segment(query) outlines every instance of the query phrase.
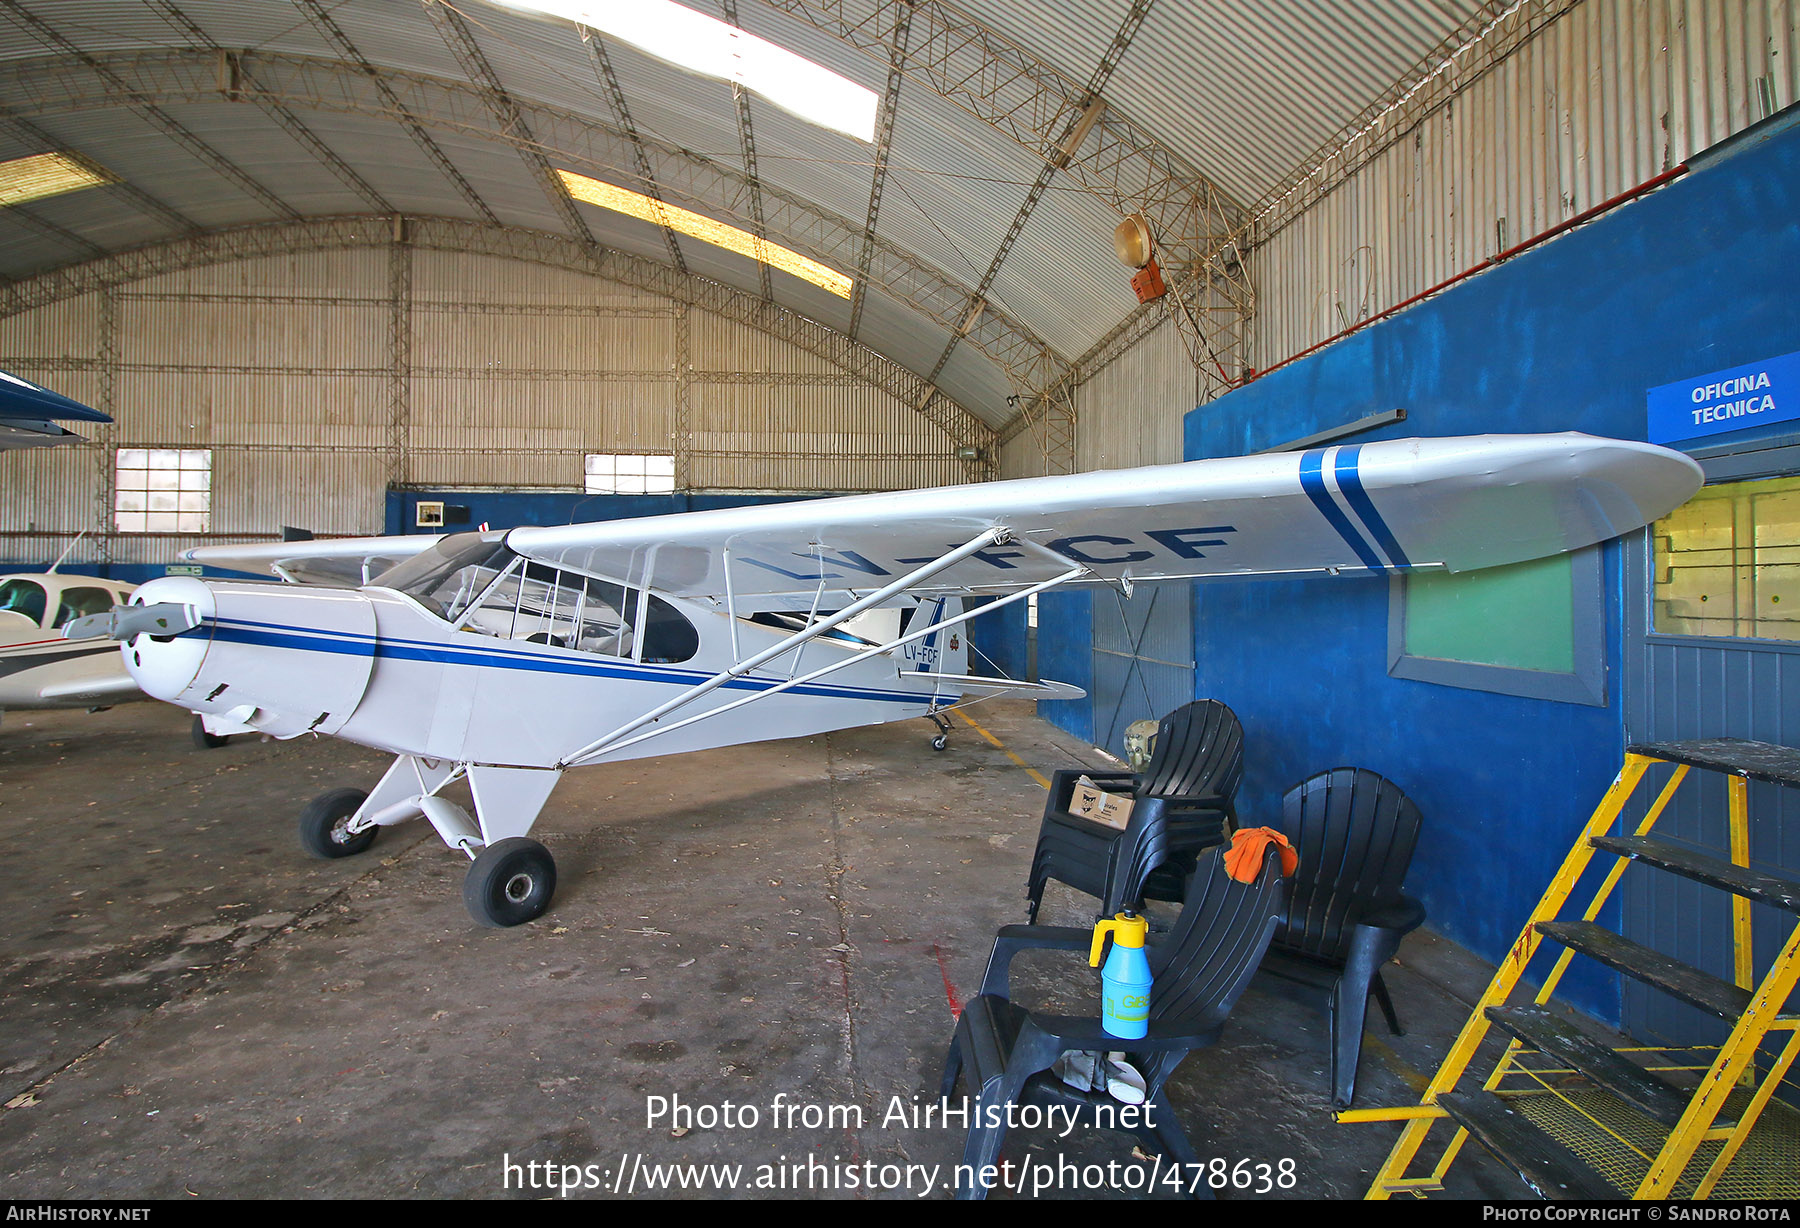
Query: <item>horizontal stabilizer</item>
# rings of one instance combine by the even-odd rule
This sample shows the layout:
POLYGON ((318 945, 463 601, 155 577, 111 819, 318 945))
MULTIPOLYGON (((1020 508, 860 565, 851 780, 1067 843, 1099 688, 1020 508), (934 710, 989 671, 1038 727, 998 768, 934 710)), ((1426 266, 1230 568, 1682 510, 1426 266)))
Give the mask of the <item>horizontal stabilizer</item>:
POLYGON ((947 689, 994 695, 1006 694, 1037 699, 1084 699, 1087 693, 1084 689, 1067 683, 1052 681, 1028 682, 1001 678, 921 672, 908 672, 903 676, 909 679, 928 679, 946 684, 947 689))

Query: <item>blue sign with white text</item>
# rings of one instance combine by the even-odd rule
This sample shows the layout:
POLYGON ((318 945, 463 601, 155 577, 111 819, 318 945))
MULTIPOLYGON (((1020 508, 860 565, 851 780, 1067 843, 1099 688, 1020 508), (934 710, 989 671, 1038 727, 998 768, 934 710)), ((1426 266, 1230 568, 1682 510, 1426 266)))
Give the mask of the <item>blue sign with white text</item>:
POLYGON ((1647 392, 1648 440, 1654 444, 1724 433, 1800 418, 1800 353, 1786 355, 1653 388, 1647 392))

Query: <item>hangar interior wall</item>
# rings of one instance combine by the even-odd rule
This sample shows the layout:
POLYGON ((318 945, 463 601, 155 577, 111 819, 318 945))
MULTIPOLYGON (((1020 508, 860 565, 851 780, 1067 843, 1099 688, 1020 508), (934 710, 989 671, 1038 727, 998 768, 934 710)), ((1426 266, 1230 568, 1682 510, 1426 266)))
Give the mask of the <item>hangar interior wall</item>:
MULTIPOLYGON (((1720 337, 1754 345, 1747 358, 1799 349, 1791 297, 1743 298, 1741 276, 1755 281, 1792 262, 1793 230, 1747 205, 1742 175, 1697 175, 1221 398, 1199 404, 1192 362, 1167 325, 1100 369, 1084 370, 1078 390, 1078 470, 1181 459, 1170 425, 1185 414, 1188 457, 1242 454, 1398 405, 1413 416, 1390 436, 1570 428, 1643 439, 1643 387, 1730 364, 1694 354, 1720 337), (1576 361, 1583 352, 1613 360, 1641 298, 1670 314, 1637 322, 1637 366, 1589 368, 1576 361), (1712 254, 1737 225, 1762 225, 1775 248, 1733 245, 1744 265, 1718 263, 1712 254), (1623 237, 1650 205, 1679 211, 1655 236, 1623 237), (1453 345, 1429 331, 1451 303, 1469 331, 1453 345), (1542 274, 1547 253, 1587 251, 1571 272, 1542 274), (1555 384, 1565 359, 1581 368, 1583 382, 1573 390, 1555 384), (1522 336, 1562 357, 1520 352, 1522 336), (1681 370, 1653 378, 1652 356, 1681 370), (1744 320, 1712 301, 1737 300, 1744 320), (1703 329, 1684 313, 1703 309, 1703 329)), ((1313 203, 1257 238, 1247 256, 1258 298, 1246 345, 1251 366, 1264 370, 1682 162, 1790 105, 1800 96, 1800 6, 1774 0, 1719 6, 1699 0, 1586 0, 1389 139, 1313 203)), ((1419 790, 1432 826, 1413 872, 1442 931, 1497 960, 1617 763, 1624 739, 1617 684, 1604 708, 1524 700, 1387 677, 1387 585, 1379 582, 1196 587, 1196 695, 1227 699, 1249 726, 1245 815, 1267 814, 1287 786, 1319 768, 1362 761, 1419 790), (1526 794, 1556 800, 1548 813, 1511 800, 1526 794)), ((1093 598, 1076 593, 1043 602, 1037 641, 1040 676, 1093 685, 1093 598)), ((1043 714, 1079 737, 1095 738, 1096 714, 1120 697, 1041 705, 1043 714)), ((1608 676, 1618 681, 1620 566, 1614 549, 1606 557, 1608 676)), ((1596 976, 1578 990, 1589 1010, 1614 1021, 1620 1014, 1617 980, 1596 976)), ((1016 473, 1030 453, 1007 452, 1003 472, 1016 473)))
MULTIPOLYGON (((1242 454, 1398 405, 1409 418, 1358 440, 1469 433, 1573 430, 1644 439, 1646 390, 1702 373, 1800 350, 1800 315, 1788 271, 1800 255, 1800 126, 1788 124, 1657 193, 1187 415, 1185 449, 1190 459, 1242 454)), ((1622 602, 1648 599, 1623 590, 1619 544, 1604 550, 1606 692, 1603 705, 1548 701, 1389 677, 1387 652, 1391 595, 1388 579, 1195 585, 1196 693, 1230 702, 1246 726, 1247 770, 1239 807, 1249 822, 1274 811, 1285 788, 1315 771, 1342 764, 1367 765, 1393 778, 1418 800, 1428 820, 1410 881, 1440 930, 1491 959, 1501 958, 1583 821, 1616 772, 1627 737, 1622 602)), ((1595 975, 1577 990, 1577 1000, 1606 1019, 1620 1017, 1617 979, 1595 975)), ((1788 865, 1794 850, 1753 841, 1753 856, 1788 865)), ((1734 715, 1722 732, 1754 737, 1734 715)), ((1063 634, 1083 634, 1079 612, 1063 634)))
POLYGON ((804 350, 735 321, 588 274, 499 257, 394 246, 245 259, 151 277, 0 319, 0 365, 111 413, 117 422, 86 445, 0 453, 0 557, 39 564, 53 558, 75 532, 90 532, 75 558, 157 566, 199 537, 109 534, 113 449, 138 446, 212 449, 214 537, 268 537, 286 523, 332 534, 383 533, 388 487, 581 491, 585 453, 673 453, 683 491, 799 492, 904 488, 965 480, 952 440, 909 406, 804 350))

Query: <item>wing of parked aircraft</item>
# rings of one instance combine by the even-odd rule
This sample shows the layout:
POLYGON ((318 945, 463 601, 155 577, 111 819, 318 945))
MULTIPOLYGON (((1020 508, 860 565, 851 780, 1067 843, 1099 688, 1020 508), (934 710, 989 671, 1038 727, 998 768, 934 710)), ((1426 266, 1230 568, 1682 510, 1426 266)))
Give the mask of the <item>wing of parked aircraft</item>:
POLYGON ((1505 564, 1578 548, 1637 527, 1684 500, 1700 483, 1699 469, 1684 456, 1645 444, 1565 434, 1402 440, 1124 470, 685 514, 621 522, 512 530, 507 544, 525 556, 686 596, 780 596, 810 600, 818 590, 859 591, 885 583, 996 527, 1006 540, 980 549, 920 585, 926 590, 1002 593, 1040 582, 1073 563, 1085 567, 1084 582, 1318 573, 1376 574, 1417 569, 1464 570, 1505 564))
MULTIPOLYGON (((506 546, 532 560, 683 597, 729 600, 739 609, 827 607, 925 570, 908 591, 1004 594, 1080 569, 1072 583, 1132 583, 1171 579, 1319 574, 1377 575, 1416 570, 1461 571, 1510 563, 1580 548, 1641 526, 1684 501, 1701 483, 1699 466, 1682 454, 1649 444, 1566 434, 1398 440, 1169 465, 558 526, 515 528, 505 535, 506 546)), ((196 548, 182 557, 218 566, 271 571, 286 578, 356 584, 378 575, 378 565, 436 545, 438 537, 404 536, 196 548)))
POLYGON ((53 445, 80 441, 82 437, 58 425, 57 421, 78 421, 94 423, 107 423, 113 421, 109 416, 35 383, 0 370, 0 450, 53 445))
POLYGON ((441 535, 403 535, 395 536, 316 539, 193 548, 180 554, 184 560, 236 571, 271 574, 291 583, 352 587, 362 586, 395 564, 433 547, 441 540, 441 535))

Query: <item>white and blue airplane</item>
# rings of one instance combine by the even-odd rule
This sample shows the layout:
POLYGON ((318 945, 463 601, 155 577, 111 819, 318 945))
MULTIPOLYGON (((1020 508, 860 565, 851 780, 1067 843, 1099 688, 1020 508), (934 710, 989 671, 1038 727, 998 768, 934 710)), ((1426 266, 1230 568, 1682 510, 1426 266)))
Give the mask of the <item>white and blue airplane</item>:
POLYGON ((287 585, 165 577, 142 585, 128 606, 70 624, 68 635, 120 638, 127 669, 147 694, 281 737, 328 733, 395 754, 393 765, 370 791, 344 786, 313 799, 300 816, 302 843, 320 857, 362 852, 381 828, 421 817, 472 860, 463 900, 476 921, 501 927, 540 916, 555 890, 555 863, 529 832, 562 772, 571 768, 922 716, 995 692, 1078 698, 1077 688, 968 676, 964 622, 977 614, 1064 585, 1113 585, 1229 577, 1368 576, 1495 566, 1577 549, 1639 528, 1682 504, 1702 484, 1699 466, 1682 454, 1641 443, 1563 434, 1400 440, 1162 466, 512 531, 201 547, 183 555, 193 562, 278 575, 287 585), (447 785, 467 780, 474 816, 443 796, 447 785), (982 610, 964 607, 974 595, 996 598, 982 610))

